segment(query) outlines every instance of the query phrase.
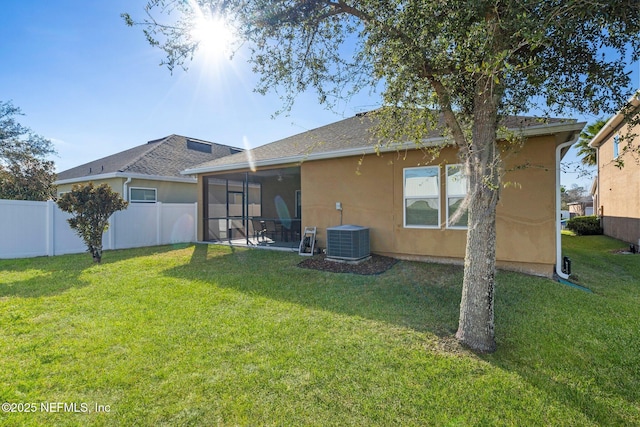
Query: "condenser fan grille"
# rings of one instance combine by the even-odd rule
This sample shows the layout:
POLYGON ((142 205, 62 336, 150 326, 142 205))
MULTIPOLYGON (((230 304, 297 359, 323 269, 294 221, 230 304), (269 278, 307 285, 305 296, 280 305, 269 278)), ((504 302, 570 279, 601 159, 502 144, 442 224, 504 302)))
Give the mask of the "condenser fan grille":
POLYGON ((369 228, 355 225, 341 225, 343 226, 332 227, 327 229, 327 257, 336 259, 349 260, 357 260, 368 257, 370 253, 369 228))

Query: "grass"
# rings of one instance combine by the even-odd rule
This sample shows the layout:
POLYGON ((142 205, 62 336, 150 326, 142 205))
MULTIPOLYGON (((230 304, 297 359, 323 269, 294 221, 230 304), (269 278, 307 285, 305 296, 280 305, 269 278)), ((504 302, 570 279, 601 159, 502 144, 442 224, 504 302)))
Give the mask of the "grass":
POLYGON ((546 425, 640 425, 640 309, 640 256, 612 254, 622 243, 600 236, 579 237, 563 236, 566 253, 572 258, 576 279, 595 293, 587 293, 546 279, 505 272, 498 273, 496 289, 496 332, 499 350, 491 355, 476 355, 459 347, 452 336, 456 329, 462 272, 460 267, 401 262, 380 277, 337 274, 297 268, 300 258, 294 254, 210 246, 162 247, 106 252, 102 265, 93 265, 88 254, 0 261, 0 402, 35 404, 35 413, 0 412, 0 425, 546 425), (45 412, 41 404, 64 402, 59 413, 45 412))

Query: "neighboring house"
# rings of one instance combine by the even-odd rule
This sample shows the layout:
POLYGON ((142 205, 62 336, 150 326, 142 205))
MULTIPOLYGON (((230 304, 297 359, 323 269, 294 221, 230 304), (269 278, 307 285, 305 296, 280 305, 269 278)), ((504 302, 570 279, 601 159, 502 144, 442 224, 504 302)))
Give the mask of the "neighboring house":
POLYGON ((572 218, 576 216, 589 216, 594 215, 594 211, 593 202, 591 195, 577 202, 568 203, 568 207, 569 215, 572 218))
POLYGON ((640 112, 640 100, 637 94, 628 101, 632 111, 626 114, 621 111, 612 117, 592 140, 590 146, 597 149, 597 181, 592 188, 596 212, 601 218, 601 224, 606 235, 631 243, 640 244, 640 160, 638 150, 640 146, 640 125, 636 124, 629 125, 628 117, 633 117, 635 122, 640 112), (624 167, 619 167, 619 161, 624 163, 624 167))
MULTIPOLYGON (((372 252, 399 258, 461 263, 465 255, 466 214, 455 225, 449 220, 465 195, 466 187, 455 148, 446 145, 435 160, 412 143, 381 147, 376 155, 375 138, 370 131, 376 118, 366 113, 237 154, 222 158, 188 169, 183 173, 199 175, 201 220, 198 226, 199 240, 212 241, 253 235, 253 216, 281 219, 285 227, 296 218, 301 218, 302 227, 318 227, 317 244, 326 248, 326 228, 342 224, 354 224, 370 228, 370 246, 372 252), (221 183, 227 183, 227 193, 221 191, 221 183)), ((497 214, 497 266, 551 277, 555 266, 561 266, 560 241, 560 159, 576 139, 584 124, 571 120, 551 119, 543 123, 533 118, 511 117, 503 123, 526 138, 526 142, 505 158, 506 175, 503 182, 511 184, 502 189, 497 214)), ((425 146, 442 146, 448 142, 437 131, 424 141, 425 146)))
POLYGON ((596 177, 593 180, 590 190, 590 195, 592 202, 591 207, 592 205, 592 215, 597 215, 599 216, 597 195, 598 191, 598 178, 596 173, 596 177))
POLYGON ((97 185, 107 183, 126 200, 132 202, 151 203, 155 202, 174 203, 193 203, 198 200, 196 177, 181 175, 181 170, 222 157, 241 152, 241 149, 177 135, 171 135, 118 153, 58 173, 56 182, 58 194, 70 191, 74 184, 92 182, 97 185))

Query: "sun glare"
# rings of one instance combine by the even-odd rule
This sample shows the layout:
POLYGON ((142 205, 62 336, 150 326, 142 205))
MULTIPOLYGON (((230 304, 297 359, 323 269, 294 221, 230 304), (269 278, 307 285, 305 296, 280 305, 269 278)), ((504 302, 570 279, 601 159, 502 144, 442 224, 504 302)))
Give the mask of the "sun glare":
POLYGON ((198 49, 208 56, 221 56, 223 55, 230 56, 233 51, 234 36, 231 28, 222 18, 210 16, 200 15, 195 22, 191 33, 192 39, 198 43, 198 49))

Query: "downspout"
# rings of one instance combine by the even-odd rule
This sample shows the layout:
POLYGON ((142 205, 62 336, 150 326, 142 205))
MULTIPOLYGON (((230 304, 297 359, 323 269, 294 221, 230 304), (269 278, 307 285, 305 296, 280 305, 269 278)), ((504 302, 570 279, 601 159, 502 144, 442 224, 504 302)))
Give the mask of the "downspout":
POLYGON ((125 201, 127 201, 129 200, 128 191, 128 184, 132 181, 132 177, 128 177, 126 181, 124 182, 123 187, 123 197, 125 201))
POLYGON ((562 272, 562 257, 561 234, 561 191, 560 187, 561 173, 561 167, 562 149, 569 147, 575 143, 580 135, 576 134, 572 140, 561 144, 556 147, 556 268, 555 266, 556 274, 562 279, 567 280, 570 276, 562 272))

